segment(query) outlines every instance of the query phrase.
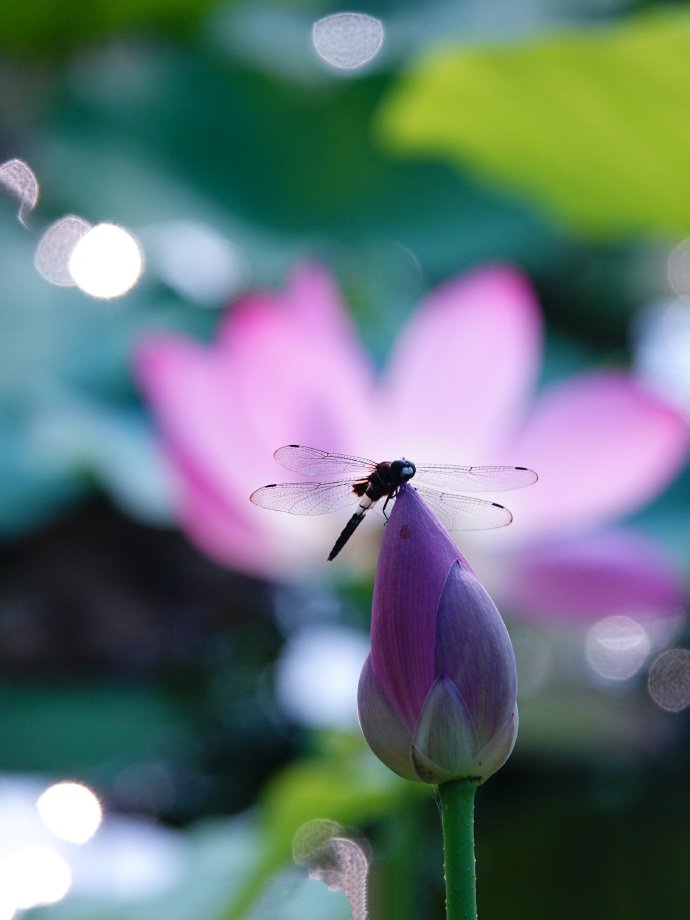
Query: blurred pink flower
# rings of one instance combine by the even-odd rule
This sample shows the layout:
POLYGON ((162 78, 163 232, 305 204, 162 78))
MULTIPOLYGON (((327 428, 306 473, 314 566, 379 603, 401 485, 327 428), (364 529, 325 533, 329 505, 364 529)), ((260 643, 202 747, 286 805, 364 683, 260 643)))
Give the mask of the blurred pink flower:
POLYGON ((677 411, 625 372, 584 373, 553 386, 534 398, 534 388, 541 358, 542 316, 527 280, 510 267, 491 267, 454 279, 432 292, 402 329, 383 374, 376 377, 329 275, 322 267, 310 263, 294 270, 283 293, 255 292, 226 313, 214 343, 208 345, 170 334, 156 335, 142 345, 136 363, 137 378, 154 415, 178 483, 177 512, 183 529, 204 552, 223 564, 260 576, 281 579, 342 571, 345 565, 372 570, 376 554, 371 541, 381 530, 367 521, 336 565, 324 559, 347 516, 297 517, 254 507, 247 496, 257 485, 300 478, 281 469, 271 458, 275 448, 290 442, 382 459, 406 456, 416 461, 526 465, 539 471, 540 481, 529 489, 504 496, 516 519, 508 529, 479 534, 455 534, 458 543, 506 611, 538 616, 592 618, 608 613, 665 613, 680 606, 683 588, 671 564, 649 540, 632 531, 605 531, 606 526, 643 506, 663 490, 685 462, 689 448, 688 428, 677 411))

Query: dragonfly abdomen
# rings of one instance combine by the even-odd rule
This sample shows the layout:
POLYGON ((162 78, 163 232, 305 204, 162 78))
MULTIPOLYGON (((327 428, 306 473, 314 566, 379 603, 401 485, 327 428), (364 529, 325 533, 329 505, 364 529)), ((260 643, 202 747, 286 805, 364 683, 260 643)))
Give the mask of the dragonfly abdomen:
POLYGON ((328 561, 332 561, 342 549, 364 518, 364 513, 365 509, 360 508, 350 519, 341 533, 328 556, 328 561))
POLYGON ((352 516, 341 533, 336 542, 328 557, 328 561, 332 561, 341 550, 364 518, 366 511, 376 502, 368 494, 364 494, 361 498, 357 510, 352 516))

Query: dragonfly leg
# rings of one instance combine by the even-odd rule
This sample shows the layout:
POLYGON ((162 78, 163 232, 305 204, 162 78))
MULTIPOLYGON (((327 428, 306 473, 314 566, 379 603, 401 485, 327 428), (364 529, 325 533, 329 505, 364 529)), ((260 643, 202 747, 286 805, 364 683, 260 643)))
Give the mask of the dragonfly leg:
POLYGON ((385 523, 387 523, 389 519, 388 515, 386 513, 386 508, 391 498, 396 498, 399 490, 396 486, 396 489, 387 495, 386 499, 382 508, 382 513, 385 519, 385 523))

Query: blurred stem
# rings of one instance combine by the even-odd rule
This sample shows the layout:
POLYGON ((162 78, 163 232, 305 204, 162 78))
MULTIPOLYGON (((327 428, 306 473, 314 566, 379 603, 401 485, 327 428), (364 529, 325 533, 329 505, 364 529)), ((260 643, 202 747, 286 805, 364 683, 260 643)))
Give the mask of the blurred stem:
POLYGON ((446 920, 477 920, 475 859, 474 852, 474 799, 477 785, 475 781, 457 780, 438 785, 444 845, 444 871, 446 890, 446 920))
POLYGON ((419 916, 426 916, 426 905, 420 905, 419 901, 425 891, 425 887, 421 882, 424 867, 420 867, 419 843, 425 832, 419 807, 427 802, 406 798, 395 809, 383 826, 382 849, 388 857, 380 863, 377 878, 379 888, 378 897, 379 902, 378 915, 385 916, 386 920, 419 920, 419 916))

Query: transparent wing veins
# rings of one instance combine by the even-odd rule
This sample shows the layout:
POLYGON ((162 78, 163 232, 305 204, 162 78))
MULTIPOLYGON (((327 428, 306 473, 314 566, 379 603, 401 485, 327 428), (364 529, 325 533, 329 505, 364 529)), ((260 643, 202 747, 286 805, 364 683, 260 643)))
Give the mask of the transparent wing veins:
POLYGON ((533 470, 522 467, 500 466, 461 466, 445 464, 434 464, 420 463, 416 465, 417 474, 415 478, 424 484, 428 483, 432 486, 444 487, 453 491, 502 491, 525 487, 537 481, 538 476, 533 470))
POLYGON ((261 507, 293 514, 315 515, 331 512, 358 501, 358 497, 353 491, 353 482, 348 480, 323 483, 307 482, 270 484, 256 490, 249 496, 252 502, 261 507))
POLYGON ((288 470, 310 476, 332 475, 341 474, 350 476, 352 480, 367 478, 375 468, 377 464, 369 459, 335 452, 330 452, 301 445, 287 445, 277 449, 273 456, 278 463, 288 470))
POLYGON ((513 519, 512 513, 502 505, 486 500, 451 492, 444 492, 422 486, 414 486, 448 530, 484 530, 508 526, 513 519))

